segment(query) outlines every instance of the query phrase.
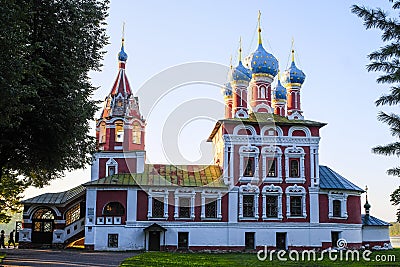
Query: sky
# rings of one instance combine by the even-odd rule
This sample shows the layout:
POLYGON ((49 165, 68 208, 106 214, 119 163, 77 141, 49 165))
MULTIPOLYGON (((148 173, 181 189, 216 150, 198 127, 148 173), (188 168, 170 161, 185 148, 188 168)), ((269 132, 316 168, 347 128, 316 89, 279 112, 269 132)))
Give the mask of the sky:
MULTIPOLYGON (((389 1, 322 1, 318 0, 298 1, 293 0, 265 1, 206 0, 200 1, 133 1, 111 0, 107 29, 110 44, 105 47, 105 55, 101 72, 91 73, 92 83, 99 88, 92 98, 102 100, 109 92, 117 73, 117 54, 120 48, 123 22, 125 22, 125 50, 128 55, 126 71, 132 88, 139 97, 147 119, 146 136, 147 160, 151 162, 168 162, 177 158, 166 153, 161 143, 170 136, 159 129, 166 129, 168 121, 174 120, 177 112, 186 113, 187 106, 192 106, 191 113, 197 119, 189 120, 180 125, 176 141, 180 155, 191 162, 210 161, 210 147, 205 142, 217 119, 223 117, 223 99, 219 86, 197 83, 176 86, 184 74, 179 67, 188 63, 209 62, 211 73, 215 66, 229 66, 231 55, 236 66, 239 36, 243 41, 243 56, 255 51, 257 44, 256 32, 258 9, 262 13, 261 22, 264 47, 278 59, 282 72, 289 63, 292 38, 296 52, 296 64, 307 76, 300 95, 305 118, 328 123, 321 131, 320 154, 320 164, 327 165, 362 188, 369 186, 368 196, 372 215, 388 221, 394 221, 396 210, 390 203, 390 193, 400 185, 400 179, 386 175, 385 170, 398 164, 398 158, 379 156, 371 153, 371 147, 393 141, 387 126, 376 120, 379 110, 398 112, 398 110, 375 106, 373 101, 389 90, 387 85, 377 85, 376 80, 378 73, 368 73, 365 67, 368 63, 367 55, 382 45, 379 30, 365 30, 361 20, 349 11, 354 3, 391 10, 389 1), (162 78, 151 88, 151 82, 170 71, 175 75, 173 85, 163 86, 162 78), (149 103, 145 96, 152 93, 161 94, 156 103, 149 103), (203 99, 214 108, 209 109, 200 103, 191 105, 197 99, 203 99)), ((25 192, 25 198, 48 192, 58 192, 66 190, 90 180, 90 168, 65 174, 65 178, 56 180, 42 189, 30 188, 25 192)))

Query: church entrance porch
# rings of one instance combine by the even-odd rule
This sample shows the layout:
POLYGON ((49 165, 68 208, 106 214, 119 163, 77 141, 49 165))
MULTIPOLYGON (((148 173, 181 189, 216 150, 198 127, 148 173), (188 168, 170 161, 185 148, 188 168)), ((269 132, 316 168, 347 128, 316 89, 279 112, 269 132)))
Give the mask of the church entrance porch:
POLYGON ((34 214, 32 220, 32 243, 34 243, 51 244, 53 240, 54 218, 54 216, 53 211, 47 208, 39 208, 34 214))
POLYGON ((145 237, 145 247, 146 247, 148 251, 160 251, 161 249, 161 233, 163 233, 163 250, 165 250, 165 232, 168 230, 163 227, 155 223, 151 225, 145 228, 144 227, 145 237))

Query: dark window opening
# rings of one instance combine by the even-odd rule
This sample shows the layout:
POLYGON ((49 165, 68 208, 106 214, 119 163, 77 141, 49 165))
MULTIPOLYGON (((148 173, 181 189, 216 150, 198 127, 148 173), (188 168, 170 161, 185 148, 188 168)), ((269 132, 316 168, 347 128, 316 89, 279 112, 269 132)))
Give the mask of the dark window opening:
POLYGON ((267 176, 270 177, 277 177, 277 172, 276 159, 270 159, 272 160, 268 160, 267 163, 268 171, 267 176))
POLYGON ((245 232, 245 249, 251 250, 255 249, 255 233, 253 232, 245 232))
POLYGON ((299 163, 298 159, 294 159, 290 160, 290 177, 299 177, 299 163))
POLYGON ((157 218, 163 218, 164 216, 164 204, 160 199, 154 198, 153 197, 152 216, 152 217, 157 218))
POLYGON ((254 176, 255 166, 255 162, 254 158, 250 157, 251 158, 245 157, 243 158, 244 162, 244 165, 245 167, 243 175, 245 177, 252 177, 254 176))
POLYGON ((188 198, 180 198, 179 203, 179 217, 182 218, 190 218, 190 199, 188 198))
POLYGON ((111 176, 115 174, 116 172, 116 167, 114 166, 108 166, 108 175, 111 176))
POLYGON ((266 213, 267 217, 277 217, 278 215, 278 197, 276 196, 266 196, 266 213))
POLYGON ((254 195, 243 195, 243 217, 254 217, 254 195))
POLYGON ((338 244, 337 244, 340 237, 339 234, 340 236, 340 232, 332 231, 331 234, 331 242, 332 242, 331 246, 334 247, 338 247, 338 244))
POLYGON ((188 249, 189 245, 188 247, 188 234, 190 233, 186 232, 178 232, 178 249, 184 249, 184 250, 188 249))
POLYGON ((113 248, 118 248, 118 234, 108 234, 108 247, 113 248))
POLYGON ((302 216, 302 197, 300 196, 291 196, 290 199, 290 212, 291 216, 302 216))
POLYGON ((215 200, 211 202, 205 204, 205 217, 208 218, 217 218, 217 200, 215 200))
POLYGON ((341 217, 341 201, 339 200, 333 200, 333 216, 336 217, 341 217))

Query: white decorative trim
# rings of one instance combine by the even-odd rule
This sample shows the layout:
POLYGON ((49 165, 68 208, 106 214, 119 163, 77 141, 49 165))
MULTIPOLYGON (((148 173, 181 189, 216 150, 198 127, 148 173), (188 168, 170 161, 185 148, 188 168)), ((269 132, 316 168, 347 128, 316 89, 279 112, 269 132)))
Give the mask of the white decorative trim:
POLYGON ((306 181, 305 176, 305 154, 304 149, 300 147, 293 146, 291 147, 287 147, 285 150, 285 181, 288 183, 303 183, 306 181), (299 170, 299 177, 290 177, 290 169, 289 160, 293 158, 298 158, 300 159, 299 170))
POLYGON ((270 146, 263 147, 261 150, 262 158, 262 181, 268 183, 274 182, 276 183, 280 183, 283 181, 282 168, 282 152, 280 148, 279 147, 270 145, 270 146), (275 158, 277 163, 276 166, 277 177, 269 177, 267 176, 268 172, 267 167, 267 159, 269 158, 275 158))
POLYGON ((115 167, 115 173, 113 174, 117 174, 118 172, 118 163, 112 158, 110 158, 106 163, 106 177, 109 176, 109 167, 115 167))
POLYGON ((258 182, 259 180, 259 170, 258 172, 259 166, 258 167, 259 163, 258 164, 259 158, 259 148, 255 146, 241 146, 239 149, 240 160, 239 171, 239 181, 242 182, 258 182), (247 177, 243 176, 244 170, 244 166, 245 162, 244 161, 244 157, 254 157, 254 173, 252 177, 247 177))
POLYGON ((283 146, 291 146, 296 145, 303 146, 318 145, 321 137, 309 137, 311 138, 303 137, 298 137, 294 138, 285 136, 287 137, 257 136, 234 135, 232 134, 224 134, 224 141, 229 144, 236 145, 241 145, 250 144, 259 146, 268 145, 274 145, 278 143, 283 146))
POLYGON ((235 118, 248 118, 249 116, 247 112, 244 108, 240 108, 240 109, 236 111, 235 116, 235 118))
POLYGON ((97 224, 104 224, 104 217, 97 217, 97 224))
POLYGON ((259 188, 257 185, 253 185, 249 183, 247 185, 243 185, 239 187, 239 219, 243 220, 254 219, 258 219, 259 217, 258 209, 259 197, 259 188), (250 217, 244 217, 243 214, 243 195, 253 195, 254 197, 254 218, 250 217))
POLYGON ((347 207, 347 199, 348 195, 347 194, 342 192, 337 192, 331 191, 328 193, 329 209, 328 216, 331 220, 332 218, 341 219, 346 219, 348 218, 347 207), (341 203, 341 216, 339 217, 334 217, 333 214, 333 201, 335 200, 339 200, 341 203))
POLYGON ((261 128, 260 134, 263 138, 264 136, 268 137, 272 137, 270 135, 266 135, 264 134, 267 130, 271 130, 271 129, 276 131, 277 132, 279 137, 282 137, 283 135, 283 129, 282 131, 281 127, 275 125, 271 126, 273 125, 266 125, 261 128))
MULTIPOLYGON (((244 135, 240 135, 237 133, 241 130, 249 130, 251 132, 251 136, 255 136, 257 135, 256 131, 254 127, 250 125, 246 125, 240 124, 241 125, 237 125, 233 130, 233 135, 238 136, 242 136, 244 135)), ((246 135, 244 136, 248 136, 250 135, 246 135)))
POLYGON ((57 209, 57 207, 45 205, 46 204, 37 204, 39 205, 34 205, 30 206, 28 210, 22 214, 25 216, 29 216, 29 217, 31 220, 33 215, 36 211, 36 209, 42 208, 46 208, 50 209, 54 212, 57 217, 61 217, 62 216, 61 212, 57 209))
POLYGON ((164 208, 163 217, 164 219, 168 219, 168 202, 169 194, 168 189, 150 188, 148 192, 148 210, 147 217, 150 219, 162 219, 160 218, 153 218, 152 214, 153 198, 163 198, 164 208))
MULTIPOLYGON (((290 127, 288 134, 289 137, 293 137, 293 132, 296 131, 303 131, 305 133, 306 137, 311 137, 311 132, 309 128, 304 126, 294 126, 290 127)), ((296 137, 295 135, 294 137, 296 137)))
POLYGON ((177 189, 176 189, 174 194, 175 194, 174 198, 175 202, 174 213, 174 218, 179 220, 180 219, 194 219, 195 217, 195 197, 196 193, 195 193, 194 189, 184 188, 179 188, 177 189), (190 198, 190 218, 183 218, 179 217, 179 198, 190 198))
POLYGON ((292 120, 304 120, 304 116, 298 111, 295 111, 287 117, 289 118, 287 119, 292 120))
MULTIPOLYGON (((253 112, 258 112, 258 110, 262 108, 266 109, 268 113, 272 114, 273 113, 273 109, 271 107, 264 103, 261 103, 252 108, 253 112)), ((273 117, 271 115, 271 121, 273 121, 273 117)))
POLYGON ((207 199, 212 199, 217 201, 217 216, 218 217, 214 218, 220 220, 222 217, 222 194, 220 190, 216 190, 204 189, 201 194, 201 219, 206 219, 204 220, 213 219, 211 218, 206 218, 205 213, 206 198, 207 199))
POLYGON ((287 208, 286 213, 286 217, 290 218, 291 217, 301 217, 305 218, 307 217, 306 204, 306 192, 305 188, 296 184, 293 186, 291 186, 287 187, 285 191, 286 195, 286 206, 287 208), (301 196, 302 198, 302 216, 291 216, 290 211, 290 197, 293 196, 301 196))
POLYGON ((262 190, 262 197, 263 201, 262 212, 263 212, 262 217, 263 220, 274 219, 279 219, 279 220, 283 219, 282 204, 282 196, 283 192, 281 187, 279 186, 274 186, 273 184, 269 186, 264 186, 262 190), (277 202, 278 206, 277 217, 267 217, 266 212, 266 196, 269 196, 267 195, 277 196, 277 202))

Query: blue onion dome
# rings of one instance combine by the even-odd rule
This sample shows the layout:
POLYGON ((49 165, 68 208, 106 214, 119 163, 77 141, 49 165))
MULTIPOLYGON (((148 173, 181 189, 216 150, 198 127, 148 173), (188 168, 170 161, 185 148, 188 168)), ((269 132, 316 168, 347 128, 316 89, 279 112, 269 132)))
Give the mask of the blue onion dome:
POLYGON ((222 88, 222 92, 225 97, 231 97, 232 95, 232 88, 230 82, 227 82, 222 88))
POLYGON ((247 82, 251 80, 251 71, 243 66, 242 62, 240 59, 238 66, 234 68, 233 67, 232 76, 232 80, 235 81, 247 81, 247 82))
POLYGON ((124 39, 122 39, 122 44, 120 52, 118 54, 118 60, 121 61, 125 61, 123 62, 127 61, 128 56, 124 50, 124 39))
POLYGON ((287 92, 286 88, 282 85, 279 78, 278 77, 278 82, 275 88, 274 94, 274 98, 278 100, 286 100, 287 98, 287 92))
POLYGON ((262 43, 259 43, 259 45, 257 49, 253 54, 252 52, 251 61, 251 69, 252 73, 257 74, 259 73, 268 74, 274 77, 277 75, 279 67, 278 65, 278 61, 273 55, 269 53, 263 48, 262 43))
POLYGON ((305 75, 303 71, 297 68, 294 61, 294 50, 292 50, 292 62, 289 68, 289 69, 286 70, 285 75, 284 83, 292 83, 303 84, 306 76, 305 75))

